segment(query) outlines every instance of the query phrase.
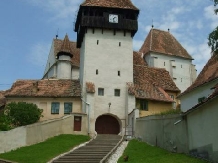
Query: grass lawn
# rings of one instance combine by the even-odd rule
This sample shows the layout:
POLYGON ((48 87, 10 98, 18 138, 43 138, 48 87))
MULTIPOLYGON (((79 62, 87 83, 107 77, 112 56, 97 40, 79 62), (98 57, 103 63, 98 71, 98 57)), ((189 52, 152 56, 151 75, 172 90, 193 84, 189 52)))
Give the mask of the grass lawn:
POLYGON ((55 137, 54 137, 47 140, 41 143, 33 145, 27 147, 23 147, 13 151, 7 153, 1 154, 0 153, 0 158, 13 161, 20 163, 45 163, 55 157, 62 153, 69 151, 69 150, 78 145, 91 139, 87 136, 79 135, 60 135, 55 137))
POLYGON ((131 140, 125 150, 123 155, 118 161, 118 163, 123 163, 124 161, 123 156, 128 156, 129 157, 128 160, 129 163, 206 163, 206 162, 201 160, 190 157, 186 155, 182 154, 171 153, 163 149, 156 147, 151 146, 146 144, 147 143, 136 141, 138 140, 131 140))

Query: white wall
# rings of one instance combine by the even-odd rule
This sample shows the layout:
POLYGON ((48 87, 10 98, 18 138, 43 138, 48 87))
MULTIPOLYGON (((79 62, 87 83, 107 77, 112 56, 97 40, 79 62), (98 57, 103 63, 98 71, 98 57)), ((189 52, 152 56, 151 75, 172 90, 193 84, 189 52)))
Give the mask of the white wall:
POLYGON ((57 119, 46 121, 41 122, 26 126, 20 127, 17 128, 9 131, 0 131, 0 153, 4 153, 18 148, 24 146, 26 146, 38 143, 44 141, 49 138, 52 137, 62 134, 78 134, 87 135, 87 116, 84 114, 74 114, 57 119), (74 131, 74 115, 77 116, 81 116, 82 118, 82 122, 81 131, 74 131))
POLYGON ((60 56, 59 56, 57 68, 57 78, 60 79, 69 79, 73 78, 70 76, 72 75, 71 68, 71 63, 70 59, 71 60, 70 56, 62 55, 60 56))
MULTIPOLYGON (((126 86, 126 82, 133 82, 133 57, 132 53, 133 51, 131 34, 127 32, 125 37, 123 32, 119 32, 117 31, 115 36, 113 30, 104 30, 103 35, 101 30, 95 29, 95 33, 93 34, 92 30, 88 29, 81 47, 81 54, 80 77, 83 87, 83 94, 85 94, 85 90, 86 82, 94 82, 95 86, 96 93, 94 95, 94 101, 92 106, 94 113, 91 121, 93 122, 92 125, 95 125, 95 121, 97 117, 103 114, 108 113, 118 116, 121 120, 125 118, 126 100, 126 93, 127 95, 126 86), (98 96, 98 88, 104 88, 104 96, 98 96), (114 97, 114 89, 120 89, 120 97, 114 97), (111 103, 110 110, 108 103, 111 103), (98 70, 98 75, 96 75, 96 70, 98 70), (118 71, 120 71, 120 76, 118 76, 118 71), (119 47, 119 41, 122 44, 119 47), (97 39, 99 43, 97 44, 97 39)), ((89 102, 88 97, 85 101, 89 102)))
POLYGON ((206 152, 208 152, 210 158, 214 161, 218 161, 218 140, 217 142, 218 134, 218 130, 217 126, 218 122, 218 117, 217 119, 218 111, 217 107, 218 105, 218 99, 216 96, 216 98, 209 102, 204 105, 203 105, 196 110, 192 112, 187 115, 188 128, 189 146, 189 150, 197 150, 197 153, 206 152))
POLYGON ((44 75, 47 73, 50 68, 56 61, 54 53, 54 42, 53 40, 51 47, 47 62, 44 73, 44 75))
POLYGON ((213 87, 214 87, 218 80, 218 79, 216 80, 215 80, 206 84, 196 88, 197 89, 194 89, 190 92, 180 97, 179 98, 181 102, 181 109, 184 113, 185 112, 190 109, 197 104, 198 104, 198 99, 204 97, 208 98, 207 97, 214 91, 210 89, 213 87))
POLYGON ((145 60, 147 61, 148 65, 152 67, 165 68, 170 74, 172 78, 177 86, 181 91, 182 92, 188 88, 193 82, 196 78, 196 71, 192 71, 194 70, 192 69, 196 67, 192 64, 192 60, 186 59, 180 57, 165 55, 158 53, 151 53, 148 55, 146 55, 145 60))

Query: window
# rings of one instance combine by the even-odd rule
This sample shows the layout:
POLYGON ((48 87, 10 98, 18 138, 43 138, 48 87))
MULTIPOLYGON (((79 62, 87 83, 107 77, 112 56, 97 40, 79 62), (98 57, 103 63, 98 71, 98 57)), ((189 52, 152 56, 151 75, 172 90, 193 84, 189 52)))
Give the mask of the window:
POLYGON ((115 89, 114 92, 114 96, 120 96, 120 89, 115 89))
POLYGON ((98 96, 104 96, 104 88, 98 88, 98 96))
POLYGON ((96 69, 96 75, 98 75, 98 69, 96 69))
POLYGON ((143 99, 141 100, 140 101, 140 109, 146 111, 148 111, 148 101, 144 99, 143 99))
POLYGON ((170 95, 171 99, 175 100, 174 99, 174 95, 170 95))
POLYGON ((200 97, 202 98, 198 98, 198 103, 204 102, 203 101, 207 98, 205 97, 200 97))
POLYGON ((182 64, 181 67, 182 69, 182 64))
POLYGON ((51 107, 51 114, 59 114, 60 103, 58 102, 52 102, 51 107))
POLYGON ((99 44, 99 40, 97 40, 97 46, 99 44))
POLYGON ((72 113, 72 103, 70 102, 65 102, 64 105, 64 114, 68 114, 72 113))
POLYGON ((164 65, 165 67, 165 63, 164 61, 164 65))
POLYGON ((118 76, 120 76, 120 71, 118 71, 118 76))
POLYGON ((119 46, 121 46, 121 42, 119 42, 119 46))

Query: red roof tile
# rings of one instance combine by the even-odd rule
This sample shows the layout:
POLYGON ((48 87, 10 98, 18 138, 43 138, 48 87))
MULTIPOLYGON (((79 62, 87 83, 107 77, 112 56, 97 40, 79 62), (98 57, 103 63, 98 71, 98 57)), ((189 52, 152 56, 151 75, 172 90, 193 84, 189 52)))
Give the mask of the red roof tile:
POLYGON ((6 100, 5 95, 6 91, 0 91, 0 107, 5 105, 6 104, 6 100))
POLYGON ((67 34, 66 34, 62 44, 60 50, 58 54, 62 52, 67 53, 71 55, 72 58, 73 54, 73 49, 71 47, 69 39, 67 34))
POLYGON ((94 6, 101 7, 116 8, 129 9, 138 10, 138 8, 134 6, 132 2, 130 1, 132 0, 84 0, 86 1, 82 3, 81 6, 94 6))
POLYGON ((135 94, 136 98, 142 98, 160 101, 170 102, 174 102, 173 101, 165 91, 180 92, 180 91, 176 86, 169 74, 169 72, 164 69, 148 67, 146 63, 143 58, 142 58, 140 53, 134 52, 134 68, 134 75, 133 73, 134 79, 134 84, 128 83, 127 84, 128 88, 128 92, 131 94, 135 94))
MULTIPOLYGON (((73 55, 73 56, 71 60, 72 64, 74 64, 74 65, 79 67, 80 65, 80 51, 77 47, 76 49, 76 42, 70 41, 69 40, 69 44, 66 44, 66 46, 70 46, 70 51, 73 55)), ((60 39, 54 39, 54 55, 57 56, 57 55, 61 50, 62 48, 66 49, 64 48, 66 47, 62 47, 64 41, 60 39)), ((66 48, 67 49, 69 50, 69 47, 66 48)))
POLYGON ((189 59, 193 59, 188 53, 176 39, 170 32, 168 32, 156 29, 151 29, 140 50, 140 52, 144 53, 145 55, 149 53, 150 52, 154 52, 163 54, 167 55, 176 56, 189 59))
POLYGON ((17 80, 12 86, 10 90, 8 90, 6 94, 5 93, 6 98, 11 97, 80 97, 81 95, 81 89, 79 80, 17 80))
POLYGON ((95 87, 94 83, 90 82, 86 82, 86 89, 87 93, 95 93, 95 87))
POLYGON ((213 55, 208 61, 207 63, 202 70, 193 84, 189 87, 181 94, 177 97, 180 97, 196 88, 200 86, 216 79, 218 79, 218 55, 213 55))

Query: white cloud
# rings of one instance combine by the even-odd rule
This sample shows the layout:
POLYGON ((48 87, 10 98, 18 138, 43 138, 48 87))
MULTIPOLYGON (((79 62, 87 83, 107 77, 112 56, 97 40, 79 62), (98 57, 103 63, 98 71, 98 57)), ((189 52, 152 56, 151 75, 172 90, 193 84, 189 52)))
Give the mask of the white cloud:
POLYGON ((36 6, 49 13, 52 15, 49 20, 50 21, 54 22, 60 26, 63 27, 69 27, 69 24, 74 22, 76 18, 77 12, 78 11, 81 0, 46 0, 46 3, 45 0, 25 0, 32 5, 36 6))
POLYGON ((208 61, 211 56, 211 51, 207 44, 207 40, 204 40, 206 41, 202 41, 204 42, 198 45, 192 44, 184 44, 184 46, 188 52, 190 54, 191 54, 194 59, 193 63, 196 65, 197 72, 200 73, 200 72, 205 65, 207 61, 208 61))
POLYGON ((206 18, 211 21, 211 29, 215 29, 213 28, 217 27, 218 23, 218 14, 217 16, 214 12, 214 6, 212 5, 210 6, 208 6, 204 8, 204 14, 205 18, 206 18))
POLYGON ((143 41, 139 40, 133 40, 133 48, 134 50, 139 51, 139 50, 141 47, 143 43, 143 41))
POLYGON ((30 50, 30 52, 31 53, 27 54, 27 58, 33 65, 41 67, 43 66, 44 67, 46 63, 48 57, 48 53, 51 45, 50 44, 42 43, 38 43, 34 45, 33 45, 30 50))

